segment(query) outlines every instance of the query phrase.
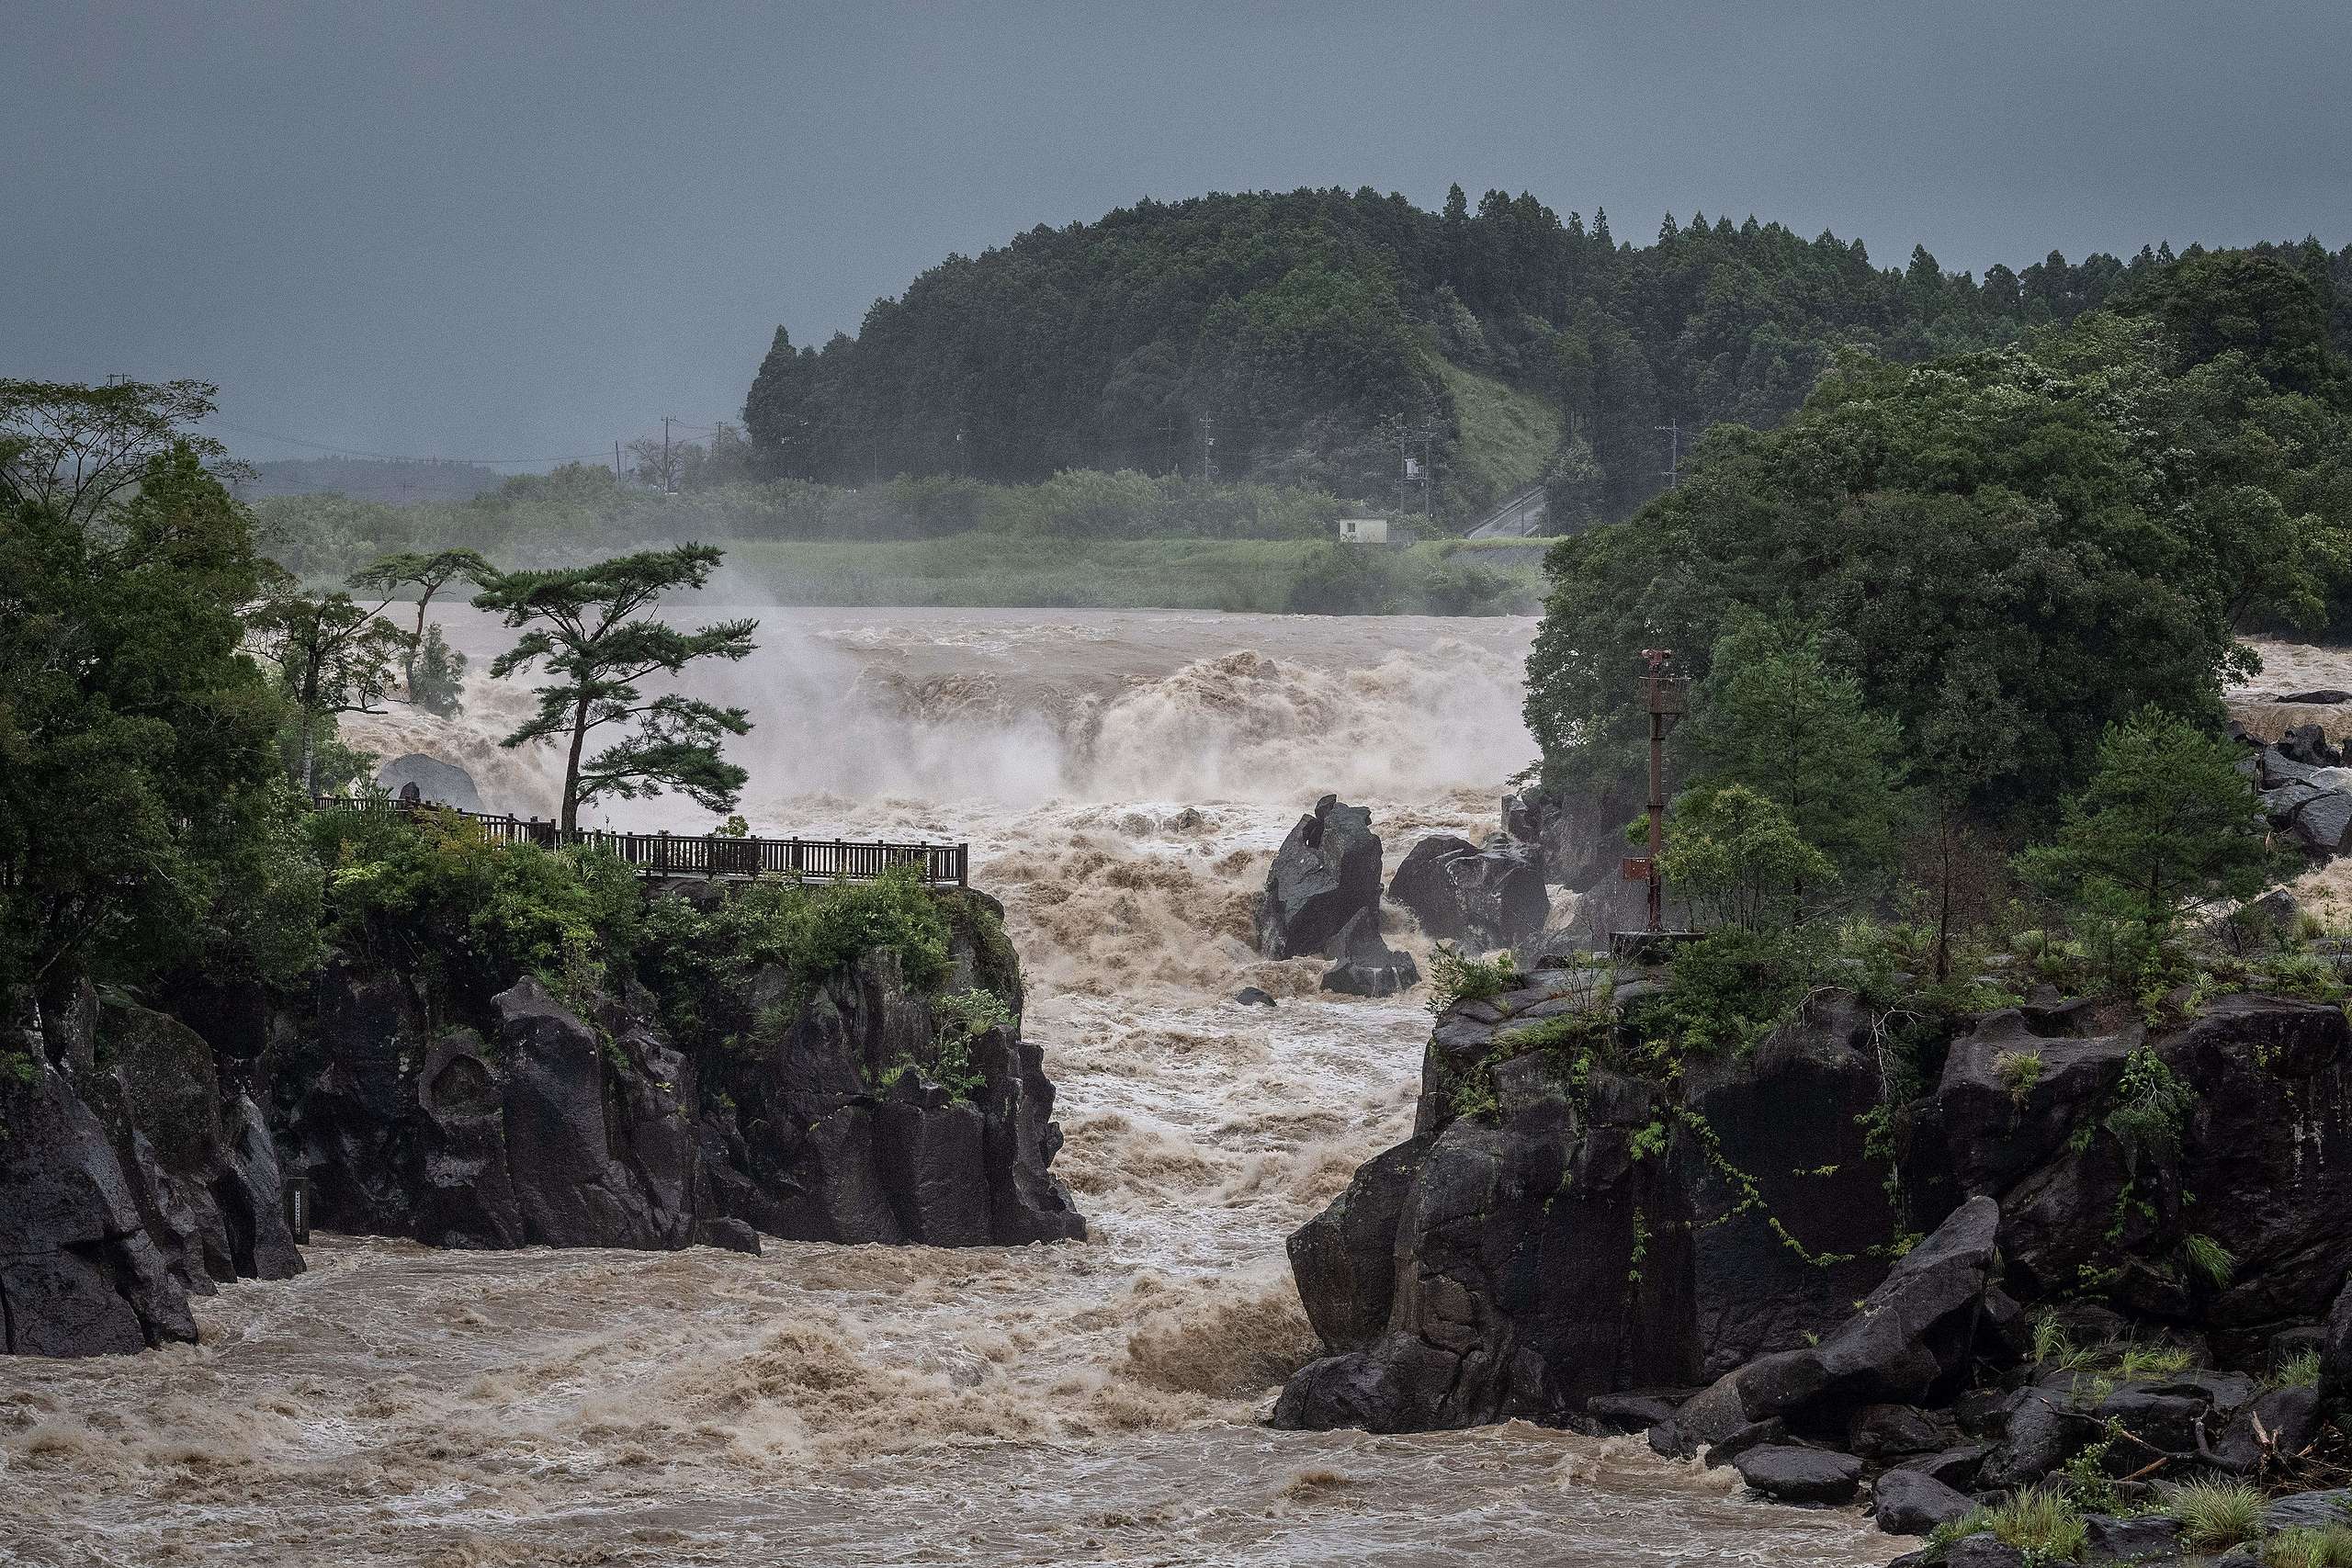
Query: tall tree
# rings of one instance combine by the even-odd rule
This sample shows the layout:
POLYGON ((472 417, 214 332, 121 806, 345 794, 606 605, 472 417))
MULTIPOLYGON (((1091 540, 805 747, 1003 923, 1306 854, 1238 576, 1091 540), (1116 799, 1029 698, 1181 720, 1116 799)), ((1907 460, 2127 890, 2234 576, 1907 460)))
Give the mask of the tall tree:
POLYGON ((245 651, 240 609, 254 596, 264 567, 253 551, 249 520, 188 445, 150 456, 130 481, 69 513, 62 494, 0 506, 0 1020, 17 1021, 35 997, 56 1002, 86 977, 139 984, 201 942, 215 900, 254 876, 285 788, 273 747, 282 709, 245 651))
POLYGON ((372 712, 390 689, 392 664, 407 646, 406 633, 381 617, 382 604, 367 607, 341 591, 312 596, 282 586, 262 602, 249 619, 259 643, 279 670, 286 695, 295 706, 298 732, 296 770, 305 799, 315 794, 318 740, 322 724, 341 712, 372 712))
POLYGON ((2083 795, 2069 805, 2054 840, 2027 852, 2019 864, 2031 882, 2085 912, 2136 922, 2151 941, 2163 937, 2188 899, 2215 894, 2244 899, 2260 889, 2272 865, 2251 782, 2238 771, 2235 748, 2191 724, 2151 707, 2109 728, 2099 747, 2097 771, 2083 795))
POLYGON ((215 386, 193 380, 151 383, 121 381, 97 386, 0 378, 0 503, 49 505, 70 522, 88 522, 138 484, 153 458, 182 451, 215 473, 236 470, 220 443, 188 428, 214 409, 215 386))
POLYGON ((1740 611, 1713 647, 1709 677, 1700 690, 1691 741, 1702 761, 1702 786, 1745 785, 1779 806, 1802 840, 1826 854, 1849 889, 1867 892, 1885 868, 1892 852, 1896 789, 1893 762, 1899 730, 1891 717, 1867 708, 1859 681, 1826 658, 1822 635, 1792 620, 1740 611))
POLYGON ((550 680, 537 688, 538 712, 502 742, 511 748, 560 739, 568 744, 560 811, 562 830, 576 830, 579 808, 607 794, 629 799, 674 788, 714 813, 733 809, 747 774, 721 756, 722 737, 749 732, 748 713, 671 693, 648 697, 637 682, 656 674, 674 677, 692 663, 709 659, 739 660, 752 651, 757 621, 739 618, 685 632, 653 617, 663 595, 683 589, 700 590, 723 557, 716 547, 690 544, 670 549, 642 552, 578 568, 492 573, 473 604, 500 613, 510 628, 531 628, 490 667, 494 678, 542 665, 550 680), (588 736, 613 726, 627 733, 594 757, 585 755, 588 736))
POLYGON ((478 584, 493 571, 489 562, 478 551, 462 547, 426 552, 401 552, 383 557, 349 576, 348 587, 390 597, 402 589, 413 589, 418 594, 414 625, 402 655, 403 682, 412 701, 415 701, 418 659, 424 647, 428 608, 433 598, 451 581, 460 579, 478 584))

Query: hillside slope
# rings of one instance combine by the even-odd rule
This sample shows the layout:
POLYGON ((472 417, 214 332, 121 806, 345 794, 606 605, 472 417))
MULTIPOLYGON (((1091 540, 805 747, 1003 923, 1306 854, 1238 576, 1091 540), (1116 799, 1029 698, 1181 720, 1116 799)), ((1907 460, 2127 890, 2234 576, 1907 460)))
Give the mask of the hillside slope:
MULTIPOLYGON (((1602 213, 1562 217, 1530 196, 1490 191, 1472 207, 1457 186, 1440 213, 1366 189, 1225 194, 1120 209, 1091 223, 1035 229, 975 258, 953 255, 869 310, 857 335, 802 348, 779 328, 743 409, 761 464, 774 475, 862 482, 877 473, 950 474, 1023 483, 1073 467, 1255 478, 1378 498, 1396 493, 1399 438, 1417 447, 1427 432, 1457 519, 1525 466, 1526 430, 1505 435, 1486 417, 1501 400, 1464 370, 1556 410, 1556 421, 1512 420, 1572 432, 1590 459, 1568 464, 1579 494, 1561 513, 1623 517, 1659 486, 1668 422, 1692 434, 1723 420, 1770 426, 1794 410, 1825 366, 1848 346, 1905 361, 2011 341, 2041 324, 2071 321, 2172 261, 2169 249, 1989 268, 1983 278, 1946 272, 1919 248, 1902 269, 1875 267, 1861 244, 1748 220, 1668 218, 1647 247, 1619 243, 1602 213)), ((2352 246, 2333 254, 2308 241, 2283 253, 2333 294, 2352 299, 2352 246)), ((2352 341, 2352 312, 2337 310, 2337 336, 2352 341)))

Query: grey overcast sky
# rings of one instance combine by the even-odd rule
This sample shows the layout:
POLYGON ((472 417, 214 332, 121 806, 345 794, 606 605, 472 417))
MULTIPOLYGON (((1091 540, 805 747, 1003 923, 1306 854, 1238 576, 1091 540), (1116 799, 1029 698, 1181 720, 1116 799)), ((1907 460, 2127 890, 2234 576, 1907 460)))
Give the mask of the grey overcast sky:
POLYGON ((255 431, 359 452, 537 459, 598 452, 673 415, 732 420, 775 324, 819 342, 940 258, 1132 202, 1221 189, 1369 185, 1435 207, 1449 183, 1529 190, 1563 213, 1605 207, 1619 236, 1646 240, 1669 207, 1860 236, 1883 264, 1923 243, 1951 269, 2197 240, 2352 239, 2352 4, 2224 3, 1510 4, 92 4, 6 0, 0 36, 0 375, 200 377, 221 385, 220 434, 254 458, 313 453, 255 431))

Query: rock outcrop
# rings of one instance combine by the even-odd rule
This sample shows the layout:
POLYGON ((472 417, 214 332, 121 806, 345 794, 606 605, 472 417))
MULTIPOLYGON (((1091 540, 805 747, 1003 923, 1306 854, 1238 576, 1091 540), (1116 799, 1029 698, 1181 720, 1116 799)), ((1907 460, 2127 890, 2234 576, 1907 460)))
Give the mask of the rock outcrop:
MULTIPOLYGON (((496 1248, 532 1245, 672 1249, 700 1243, 755 1251, 757 1232, 799 1240, 969 1246, 1082 1237, 1085 1225, 1049 1167, 1061 1141, 1040 1052, 1012 1025, 987 1030, 965 1044, 970 1082, 948 1086, 926 1075, 938 1026, 929 999, 905 983, 891 952, 867 953, 804 997, 782 967, 754 976, 750 987, 751 1034, 711 1065, 716 1083, 661 1032, 646 995, 573 1008, 530 977, 492 998, 490 1030, 429 1030, 397 980, 343 960, 322 972, 312 1028, 317 1059, 292 1103, 288 1124, 314 1181, 316 1224, 329 1229, 409 1236, 433 1246, 496 1248)), ((980 960, 962 936, 955 960, 968 980, 980 960)), ((1018 972, 995 983, 1019 1001, 1018 972)))
POLYGON ((1333 942, 1338 960, 1323 975, 1320 988, 1339 993, 1373 998, 1385 997, 1409 988, 1419 980, 1418 966, 1408 953, 1388 947, 1380 932, 1378 912, 1375 908, 1358 911, 1333 942))
POLYGON ((1256 919, 1258 950, 1273 959, 1313 955, 1338 956, 1337 940, 1358 913, 1378 908, 1383 844, 1372 829, 1368 808, 1341 805, 1335 795, 1326 795, 1296 824, 1281 847, 1269 872, 1256 919))
POLYGON ((474 779, 463 767, 422 752, 410 752, 388 761, 378 770, 377 784, 397 798, 407 785, 414 784, 422 803, 475 812, 485 809, 474 779))
POLYGON ((1456 836, 1436 835, 1422 839, 1411 849, 1390 883, 1387 897, 1411 912, 1430 938, 1461 942, 1480 951, 1516 946, 1543 931, 1548 912, 1542 854, 1498 834, 1482 848, 1456 836))
POLYGON ((2352 768, 2344 767, 2342 756, 2327 741, 2317 725, 2291 729, 2279 743, 2264 748, 2245 767, 2251 766, 2263 811, 2272 825, 2312 857, 2325 859, 2344 852, 2352 834, 2352 768))
POLYGON ((15 1353, 67 1356, 123 1352, 196 1337, 188 1299, 237 1278, 288 1278, 303 1266, 283 1219, 283 1195, 276 1156, 258 1109, 238 1089, 224 1090, 212 1048, 177 1020, 140 1007, 92 1005, 85 1045, 54 1060, 38 1039, 27 1039, 17 1067, 0 1079, 0 1348, 15 1353))
POLYGON ((1414 1138, 1375 1159, 1290 1243, 1301 1298, 1328 1353, 1295 1375, 1275 1407, 1277 1426, 1411 1430, 1511 1419, 1622 1431, 1633 1412, 1671 1408, 1649 1433, 1660 1451, 1735 1459, 1758 1488, 1787 1498, 1845 1496, 1863 1477, 1899 1472, 1880 1506, 1891 1529, 1951 1517, 1955 1495, 2026 1485, 2064 1465, 2112 1424, 2205 1468, 2271 1478, 2352 1384, 2352 1029, 2338 1008, 2252 995, 2221 998, 2178 1026, 2151 1030, 2138 1006, 2033 1005, 1984 1014, 1923 1045, 1896 1081, 1929 1084, 1907 1102, 1889 1097, 1883 1030, 1850 998, 1819 997, 1748 1055, 1690 1055, 1667 1078, 1631 1071, 1660 979, 1545 969, 1522 991, 1451 1008, 1430 1037, 1414 1138), (2027 1310, 2047 1308, 2086 1350, 2064 1371, 2034 1365, 2027 1310), (2320 1351, 2321 1386, 2265 1387, 2261 1380, 2300 1348, 2320 1351), (2137 1366, 2095 1348, 2134 1341, 2177 1350, 2137 1366))

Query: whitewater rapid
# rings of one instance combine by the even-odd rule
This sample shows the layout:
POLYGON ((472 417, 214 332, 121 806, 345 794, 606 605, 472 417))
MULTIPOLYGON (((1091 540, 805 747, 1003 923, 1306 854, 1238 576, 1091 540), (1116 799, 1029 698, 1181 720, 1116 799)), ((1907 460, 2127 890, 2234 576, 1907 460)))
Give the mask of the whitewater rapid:
MULTIPOLYGON (((1741 1496, 1735 1475, 1657 1460, 1637 1438, 1600 1441, 1521 1426, 1414 1437, 1273 1433, 1259 1425, 1283 1377, 1314 1350, 1283 1256, 1283 1237, 1409 1127, 1426 1019, 1417 996, 1384 1002, 1322 998, 1317 961, 1266 964, 1249 946, 1251 901, 1283 834, 1321 792, 1371 805, 1392 866, 1423 832, 1489 832, 1505 783, 1533 753, 1516 708, 1531 622, 1246 617, 1178 612, 763 610, 762 652, 691 688, 752 710, 745 814, 758 832, 967 840, 979 886, 1001 898, 1032 987, 1025 1032, 1043 1046, 1068 1141, 1057 1165, 1092 1227, 1088 1243, 999 1250, 767 1244, 766 1253, 443 1252, 378 1239, 321 1237, 295 1281, 231 1286, 198 1306, 201 1344, 103 1362, 0 1361, 0 1560, 78 1564, 996 1564, 1883 1563, 1900 1548, 1851 1512, 1777 1508, 1741 1496), (1283 998, 1272 1012, 1228 999, 1252 983, 1283 998)), ((492 808, 547 815, 554 794, 548 757, 496 745, 529 697, 477 682, 456 726, 406 714, 345 722, 345 737, 384 753, 423 749, 469 767, 492 808)), ((672 800, 619 806, 616 819, 702 831, 709 818, 672 800)), ((460 612, 450 634, 480 665, 502 645, 498 627, 460 612)))

